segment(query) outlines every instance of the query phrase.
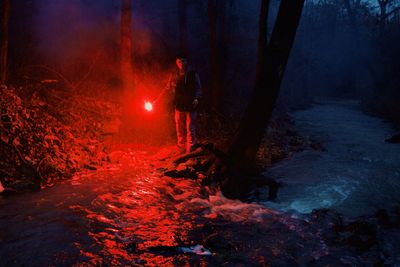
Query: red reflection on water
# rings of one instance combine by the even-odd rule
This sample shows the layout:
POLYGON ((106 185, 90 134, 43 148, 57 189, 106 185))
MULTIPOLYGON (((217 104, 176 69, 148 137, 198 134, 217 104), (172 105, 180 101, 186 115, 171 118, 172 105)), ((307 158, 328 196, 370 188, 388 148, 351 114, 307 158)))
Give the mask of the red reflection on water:
POLYGON ((124 160, 123 164, 110 167, 119 171, 111 171, 104 178, 97 177, 93 185, 103 191, 105 186, 109 191, 97 195, 88 208, 82 206, 80 210, 85 212, 91 236, 100 250, 101 260, 97 254, 91 254, 81 250, 82 255, 89 257, 93 263, 102 260, 102 264, 112 262, 121 264, 143 260, 146 266, 174 266, 177 259, 181 262, 186 262, 188 256, 183 254, 166 256, 162 255, 157 255, 147 252, 148 248, 163 246, 179 246, 185 243, 190 244, 189 233, 193 229, 195 216, 187 212, 181 204, 185 200, 198 197, 200 187, 196 181, 163 177, 155 171, 154 161, 146 161, 142 158, 142 164, 129 164, 137 161, 138 156, 150 158, 137 152, 127 153, 130 157, 124 160), (127 248, 131 243, 135 244, 135 251, 128 252, 127 248))

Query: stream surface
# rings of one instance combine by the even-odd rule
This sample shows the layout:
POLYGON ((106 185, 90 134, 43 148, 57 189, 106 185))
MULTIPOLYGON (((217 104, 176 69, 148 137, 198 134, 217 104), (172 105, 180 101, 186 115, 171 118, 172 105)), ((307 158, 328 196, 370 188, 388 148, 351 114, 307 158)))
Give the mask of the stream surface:
POLYGON ((366 213, 391 205, 396 199, 399 188, 400 145, 385 144, 384 140, 391 132, 390 125, 361 113, 356 103, 351 101, 331 101, 317 104, 308 110, 296 112, 294 118, 301 134, 306 135, 322 143, 326 151, 307 150, 279 163, 265 174, 279 180, 283 185, 278 193, 277 202, 249 203, 227 199, 218 194, 208 198, 198 180, 165 177, 160 170, 166 163, 160 160, 171 152, 168 147, 123 146, 112 153, 112 162, 94 171, 84 171, 76 174, 72 179, 38 192, 6 197, 0 195, 0 266, 261 266, 267 262, 273 266, 319 266, 359 263, 365 259, 358 258, 346 248, 330 250, 324 240, 320 226, 310 223, 310 217, 298 213, 307 213, 316 208, 333 208, 350 215, 366 213), (212 256, 202 256, 194 254, 176 252, 178 247, 188 247, 200 244, 212 249, 212 256))
POLYGON ((266 176, 272 177, 282 183, 276 203, 265 202, 266 206, 285 211, 292 210, 302 213, 310 213, 313 209, 322 208, 333 208, 348 216, 356 216, 373 213, 378 209, 389 209, 400 202, 400 145, 387 143, 384 140, 393 134, 393 126, 379 118, 369 116, 361 112, 359 102, 354 100, 332 99, 325 99, 320 101, 311 108, 296 112, 292 114, 299 134, 319 143, 325 148, 321 151, 308 149, 278 163, 265 173, 266 176))

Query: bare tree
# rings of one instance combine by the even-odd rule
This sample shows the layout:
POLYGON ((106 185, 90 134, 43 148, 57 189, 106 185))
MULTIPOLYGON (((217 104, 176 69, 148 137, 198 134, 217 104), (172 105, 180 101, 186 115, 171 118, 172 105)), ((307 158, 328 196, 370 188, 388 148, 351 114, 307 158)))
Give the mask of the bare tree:
POLYGON ((209 0, 208 3, 209 40, 210 48, 210 64, 211 62, 210 70, 211 90, 210 99, 212 110, 216 112, 220 112, 221 106, 221 99, 224 87, 223 82, 224 82, 225 66, 227 55, 227 45, 226 22, 226 12, 227 0, 209 0))
POLYGON ((132 4, 131 0, 122 0, 121 13, 121 29, 120 42, 121 72, 121 76, 124 90, 125 89, 133 86, 134 81, 133 77, 132 54, 132 4))
POLYGON ((360 7, 362 3, 362 1, 360 0, 343 0, 343 2, 349 18, 351 26, 354 28, 352 29, 356 29, 357 21, 357 17, 359 10, 360 12, 360 7))
POLYGON ((394 6, 396 0, 377 0, 379 7, 380 12, 379 13, 379 28, 381 36, 383 34, 384 34, 385 29, 388 18, 393 15, 397 12, 400 11, 400 6, 394 6), (392 8, 393 9, 389 10, 391 6, 392 8))
MULTIPOLYGON (((263 0, 260 16, 259 48, 258 55, 260 57, 257 64, 258 69, 253 92, 241 122, 236 136, 229 149, 230 164, 240 172, 249 170, 254 164, 255 158, 273 111, 278 95, 288 59, 292 48, 304 5, 304 0, 282 0, 279 9, 275 24, 268 47, 265 49, 265 37, 267 33, 265 25, 268 11, 268 0, 263 0)), ((233 175, 228 177, 223 191, 229 196, 234 197, 240 196, 243 190, 242 185, 243 181, 239 180, 239 176, 233 175)))
POLYGON ((219 79, 218 68, 218 50, 217 27, 217 0, 208 0, 208 13, 209 31, 210 53, 210 77, 211 87, 210 85, 211 95, 210 93, 211 98, 212 108, 215 108, 215 104, 217 95, 219 95, 220 85, 219 79))
POLYGON ((187 26, 188 28, 187 21, 187 0, 178 0, 178 7, 179 27, 179 46, 180 52, 184 53, 184 54, 188 53, 188 35, 187 26))
POLYGON ((10 0, 3 0, 1 4, 0 3, 1 10, 1 14, 0 21, 1 25, 0 38, 0 83, 6 83, 7 81, 7 76, 8 64, 7 60, 8 54, 8 41, 9 23, 10 11, 11 5, 10 0))
POLYGON ((269 0, 262 0, 261 4, 261 8, 259 20, 259 35, 257 53, 258 53, 256 69, 256 73, 255 84, 258 81, 263 77, 259 77, 262 75, 261 69, 265 66, 266 54, 267 46, 268 42, 267 38, 268 28, 268 17, 270 2, 269 0))
POLYGON ((256 154, 263 138, 269 121, 272 115, 283 77, 290 52, 292 48, 304 5, 304 0, 282 0, 280 4, 279 10, 269 43, 267 46, 267 21, 269 9, 269 0, 262 0, 259 22, 258 57, 254 89, 244 115, 240 122, 236 136, 234 137, 226 155, 217 150, 214 150, 218 158, 209 170, 209 178, 217 180, 221 182, 221 189, 227 197, 236 198, 243 196, 247 189, 248 179, 247 174, 253 170, 256 154))

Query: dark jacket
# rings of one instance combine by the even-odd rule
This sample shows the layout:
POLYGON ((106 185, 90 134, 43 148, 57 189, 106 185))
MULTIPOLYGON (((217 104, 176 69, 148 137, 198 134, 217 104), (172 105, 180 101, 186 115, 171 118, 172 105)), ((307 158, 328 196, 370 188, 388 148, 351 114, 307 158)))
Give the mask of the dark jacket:
POLYGON ((202 90, 200 80, 198 74, 193 70, 188 70, 185 75, 179 75, 179 73, 175 73, 172 78, 170 82, 170 86, 171 86, 174 92, 174 105, 176 110, 186 112, 191 112, 196 110, 193 107, 193 102, 195 99, 200 100, 202 94, 202 90))

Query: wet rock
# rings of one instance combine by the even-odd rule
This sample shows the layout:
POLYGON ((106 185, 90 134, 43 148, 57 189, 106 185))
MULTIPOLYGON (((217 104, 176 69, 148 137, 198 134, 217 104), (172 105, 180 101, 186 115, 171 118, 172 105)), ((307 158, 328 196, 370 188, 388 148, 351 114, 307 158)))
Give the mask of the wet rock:
POLYGON ((85 168, 89 170, 97 170, 97 167, 96 167, 92 165, 84 165, 84 169, 85 168))
POLYGON ((369 249, 378 244, 377 233, 377 226, 374 224, 363 219, 358 220, 353 222, 346 226, 346 231, 351 233, 347 239, 346 238, 346 243, 351 246, 359 250, 365 251, 369 249))
POLYGON ((387 231, 383 234, 380 237, 380 245, 383 253, 386 257, 385 264, 388 264, 388 266, 400 266, 400 229, 396 229, 388 231, 387 231))
POLYGON ((167 176, 174 178, 186 178, 197 179, 197 175, 195 170, 189 167, 185 166, 179 166, 178 168, 171 170, 165 172, 164 175, 167 176))
POLYGON ((230 243, 230 241, 225 238, 222 234, 216 233, 214 233, 205 238, 204 243, 206 247, 210 248, 213 252, 223 254, 231 253, 236 251, 237 250, 234 245, 230 243))
POLYGON ((353 247, 357 249, 365 251, 369 249, 373 246, 377 244, 377 240, 375 237, 367 235, 362 235, 354 234, 349 237, 348 237, 346 241, 348 245, 353 247))
POLYGON ((311 218, 312 222, 317 224, 321 226, 327 226, 332 229, 339 231, 343 228, 343 218, 341 214, 333 210, 327 209, 314 209, 311 214, 311 218))
POLYGON ((342 215, 332 210, 326 209, 320 209, 314 210, 311 214, 311 223, 319 228, 320 234, 327 244, 332 245, 338 245, 344 238, 340 231, 344 228, 342 215))
POLYGON ((368 251, 362 254, 360 258, 361 258, 362 263, 358 265, 369 266, 367 265, 374 266, 386 266, 388 265, 384 265, 384 259, 381 252, 377 250, 370 250, 372 251, 368 251))
POLYGON ((310 147, 315 150, 318 151, 325 151, 325 149, 321 143, 317 142, 314 142, 310 144, 310 147))
POLYGON ((3 193, 3 194, 8 195, 10 195, 19 192, 41 191, 41 187, 39 183, 35 183, 28 180, 17 180, 7 185, 7 187, 3 193))
POLYGON ((108 157, 110 162, 115 163, 119 162, 123 157, 126 154, 122 151, 114 151, 112 152, 108 155, 108 157))
POLYGON ((399 133, 397 134, 396 134, 391 137, 386 139, 385 141, 389 143, 394 143, 392 144, 396 143, 400 143, 400 133, 399 133))
POLYGON ((379 209, 374 215, 378 221, 379 224, 385 227, 390 227, 391 225, 391 219, 389 213, 384 209, 379 209))
POLYGON ((286 132, 286 136, 292 137, 297 135, 297 132, 295 130, 291 129, 287 129, 286 132))
POLYGON ((138 244, 136 242, 132 242, 128 244, 126 248, 129 253, 136 253, 134 254, 138 253, 138 244))
POLYGON ((292 266, 296 266, 300 265, 293 259, 289 258, 281 258, 283 259, 278 259, 272 260, 272 261, 269 266, 274 267, 283 267, 292 266))
POLYGON ((346 230, 356 234, 375 235, 376 235, 377 231, 377 226, 371 222, 366 219, 362 218, 350 223, 346 226, 346 230))

